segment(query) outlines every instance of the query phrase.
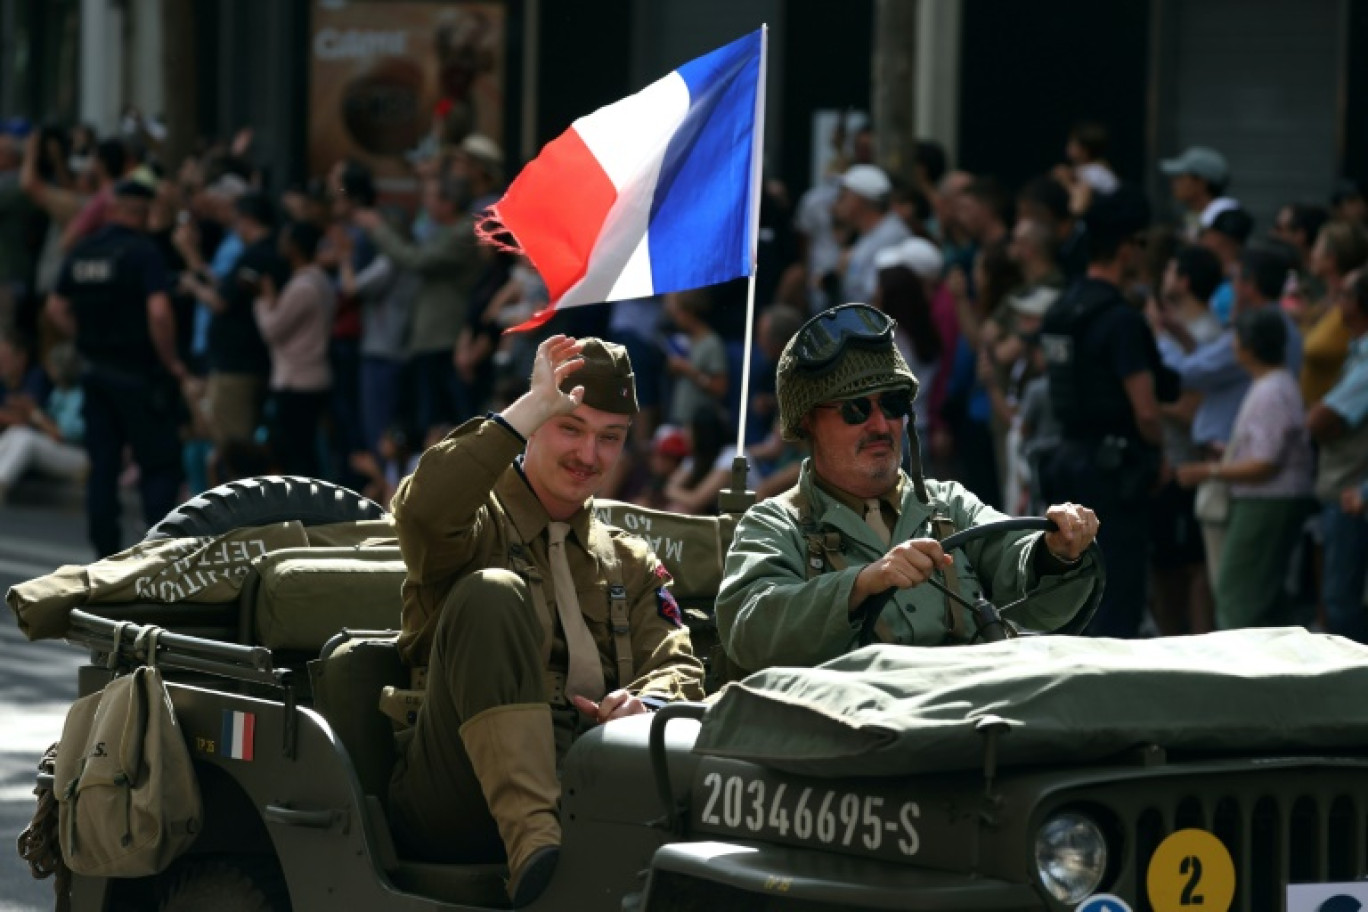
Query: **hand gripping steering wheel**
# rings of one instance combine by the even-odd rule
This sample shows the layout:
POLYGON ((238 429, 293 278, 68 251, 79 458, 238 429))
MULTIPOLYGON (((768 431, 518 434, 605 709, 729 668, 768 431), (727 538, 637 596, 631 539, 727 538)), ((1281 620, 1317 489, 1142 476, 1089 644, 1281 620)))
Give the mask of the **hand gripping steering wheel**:
MULTIPOLYGON (((979 633, 983 640, 993 642, 1008 638, 1009 634, 1000 613, 1023 604, 1039 593, 1031 593, 1000 609, 981 595, 976 604, 951 591, 933 576, 925 584, 938 589, 970 610, 978 622, 979 633)), ((1058 531, 1054 521, 1041 517, 1021 517, 986 523, 953 534, 941 542, 943 551, 948 554, 980 538, 1020 531, 1058 531)), ((1100 547, 1095 539, 1085 553, 1093 555, 1092 568, 1096 581, 1088 600, 1066 624, 1051 632, 1057 634, 1075 635, 1083 632, 1097 610, 1105 589, 1106 575, 1100 547)), ((885 607, 898 590, 892 587, 870 598, 862 609, 864 615, 858 643, 863 646, 876 642, 875 627, 885 607)))

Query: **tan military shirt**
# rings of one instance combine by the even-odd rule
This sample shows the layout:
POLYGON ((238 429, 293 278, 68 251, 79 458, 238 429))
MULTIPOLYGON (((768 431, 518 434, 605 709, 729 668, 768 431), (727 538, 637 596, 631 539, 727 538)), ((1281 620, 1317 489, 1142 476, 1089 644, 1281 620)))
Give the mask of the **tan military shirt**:
MULTIPOLYGON (((397 644, 410 665, 426 665, 439 612, 452 588, 464 574, 484 567, 518 570, 529 562, 541 580, 529 579, 530 585, 545 585, 550 602, 552 574, 547 553, 548 514, 513 463, 525 444, 508 426, 491 419, 471 419, 424 453, 415 472, 401 482, 392 504, 400 547, 409 573, 403 586, 402 633, 397 644)), ((671 699, 702 699, 703 666, 693 654, 688 633, 663 588, 670 577, 644 540, 613 527, 603 526, 615 552, 627 598, 634 681, 619 681, 613 632, 609 620, 608 575, 588 547, 594 524, 602 525, 588 501, 569 521, 574 531, 567 553, 582 613, 596 643, 609 691, 623 686, 634 694, 671 699)), ((556 622, 550 647, 550 671, 566 673, 568 654, 564 633, 556 622)))

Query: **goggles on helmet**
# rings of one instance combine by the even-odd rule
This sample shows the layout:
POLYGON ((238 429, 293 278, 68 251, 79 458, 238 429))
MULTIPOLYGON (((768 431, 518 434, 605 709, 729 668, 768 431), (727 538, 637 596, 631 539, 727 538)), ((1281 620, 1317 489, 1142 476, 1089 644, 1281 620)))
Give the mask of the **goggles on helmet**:
POLYGON ((837 408, 845 424, 853 426, 864 424, 871 416, 876 402, 886 419, 892 421, 906 418, 912 413, 912 397, 904 390, 885 391, 876 397, 866 396, 818 405, 816 408, 837 408))
POLYGON ((819 375, 831 369, 848 347, 853 346, 873 350, 885 349, 892 344, 895 322, 885 314, 869 306, 860 304, 846 304, 824 311, 808 321, 799 332, 793 349, 797 366, 807 374, 819 375))

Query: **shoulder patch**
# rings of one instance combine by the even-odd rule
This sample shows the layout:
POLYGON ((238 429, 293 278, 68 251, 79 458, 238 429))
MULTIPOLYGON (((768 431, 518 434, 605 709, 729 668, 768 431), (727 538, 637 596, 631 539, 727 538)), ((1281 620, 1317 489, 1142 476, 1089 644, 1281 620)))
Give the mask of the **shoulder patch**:
POLYGON ((670 590, 662 585, 656 589, 656 597, 659 615, 673 626, 679 628, 685 627, 681 610, 670 590))

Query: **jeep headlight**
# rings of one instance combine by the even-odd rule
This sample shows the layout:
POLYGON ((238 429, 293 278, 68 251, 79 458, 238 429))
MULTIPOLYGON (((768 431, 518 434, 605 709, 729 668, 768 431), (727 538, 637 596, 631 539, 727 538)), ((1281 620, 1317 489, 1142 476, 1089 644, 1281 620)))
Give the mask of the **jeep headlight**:
POLYGON ((1054 815, 1043 824, 1037 834, 1035 845, 1035 859, 1038 876, 1046 889, 1055 899, 1068 904, 1078 903, 1098 889, 1106 872, 1107 862, 1107 845, 1100 827, 1089 817, 1077 812, 1066 812, 1054 815))

